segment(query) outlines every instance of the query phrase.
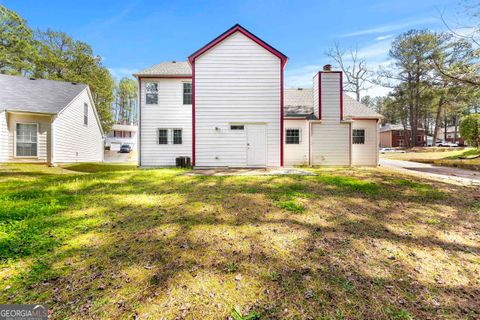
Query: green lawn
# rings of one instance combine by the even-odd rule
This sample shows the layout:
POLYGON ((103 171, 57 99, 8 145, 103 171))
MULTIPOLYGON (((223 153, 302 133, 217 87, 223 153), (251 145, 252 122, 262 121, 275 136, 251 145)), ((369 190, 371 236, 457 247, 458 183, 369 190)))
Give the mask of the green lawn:
POLYGON ((480 195, 477 189, 418 179, 382 169, 312 169, 319 176, 238 176, 220 177, 188 176, 178 169, 140 170, 130 165, 77 164, 64 168, 51 168, 35 165, 0 165, 0 303, 47 303, 53 312, 52 319, 109 318, 114 319, 224 319, 241 314, 263 319, 478 319, 480 315, 480 195))

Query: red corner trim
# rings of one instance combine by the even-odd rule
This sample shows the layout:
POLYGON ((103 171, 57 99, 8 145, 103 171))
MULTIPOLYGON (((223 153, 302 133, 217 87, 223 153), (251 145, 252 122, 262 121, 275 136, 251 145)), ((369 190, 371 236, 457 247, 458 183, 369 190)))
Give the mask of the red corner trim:
POLYGON ((322 73, 320 72, 319 71, 318 78, 318 84, 319 90, 318 88, 319 96, 318 98, 319 102, 319 120, 323 119, 322 118, 322 98, 321 81, 321 77, 322 73))
POLYGON ((196 93, 195 86, 195 65, 194 60, 191 66, 192 68, 192 166, 196 165, 196 138, 195 119, 195 91, 196 93))
POLYGON ((283 62, 280 66, 280 166, 283 167, 284 165, 284 66, 283 62))
POLYGON ((236 24, 216 38, 211 41, 188 57, 190 64, 193 64, 194 60, 204 53, 236 32, 240 32, 279 58, 282 62, 282 67, 288 59, 288 57, 268 44, 240 25, 236 24))
POLYGON ((339 87, 340 95, 340 119, 342 122, 343 118, 343 72, 340 72, 340 89, 339 87))

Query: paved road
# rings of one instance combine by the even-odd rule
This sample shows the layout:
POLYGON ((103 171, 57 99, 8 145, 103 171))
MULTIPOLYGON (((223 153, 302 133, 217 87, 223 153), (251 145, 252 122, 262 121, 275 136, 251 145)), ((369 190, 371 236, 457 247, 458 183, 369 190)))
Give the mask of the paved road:
POLYGON ((480 172, 476 171, 449 167, 434 166, 434 165, 401 160, 385 159, 380 159, 380 165, 382 166, 410 172, 411 173, 420 173, 425 176, 446 181, 452 180, 463 184, 480 185, 480 172))

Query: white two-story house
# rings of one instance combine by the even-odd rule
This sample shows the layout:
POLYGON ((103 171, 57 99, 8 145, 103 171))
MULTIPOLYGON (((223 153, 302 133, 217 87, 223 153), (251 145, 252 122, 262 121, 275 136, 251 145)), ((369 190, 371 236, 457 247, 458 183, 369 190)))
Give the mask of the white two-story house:
POLYGON ((217 167, 276 167, 288 165, 377 165, 378 143, 378 120, 381 116, 345 95, 342 88, 342 74, 327 68, 314 76, 312 89, 284 89, 284 70, 287 60, 286 56, 241 26, 237 24, 188 57, 188 62, 163 62, 134 74, 139 83, 139 166, 173 166, 177 157, 185 156, 191 158, 193 166, 198 168, 217 167))

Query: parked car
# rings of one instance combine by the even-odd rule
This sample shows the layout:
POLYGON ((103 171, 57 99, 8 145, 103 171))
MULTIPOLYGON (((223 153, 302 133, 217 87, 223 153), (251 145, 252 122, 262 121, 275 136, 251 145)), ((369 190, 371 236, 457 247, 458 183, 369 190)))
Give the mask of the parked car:
POLYGON ((119 152, 122 153, 130 153, 132 150, 131 146, 127 144, 125 144, 121 146, 119 152))
POLYGON ((439 147, 459 147, 459 144, 458 143, 454 143, 442 141, 443 142, 437 143, 438 148, 439 147))
POLYGON ((407 151, 398 149, 392 148, 381 148, 380 151, 381 154, 390 153, 407 153, 405 152, 407 151))

